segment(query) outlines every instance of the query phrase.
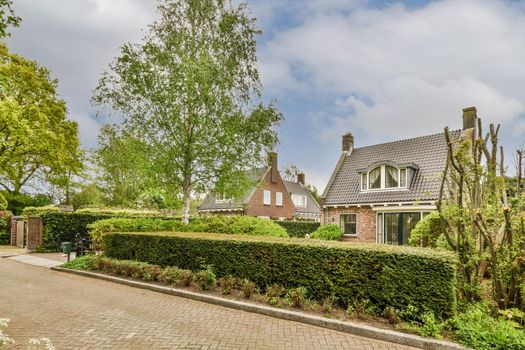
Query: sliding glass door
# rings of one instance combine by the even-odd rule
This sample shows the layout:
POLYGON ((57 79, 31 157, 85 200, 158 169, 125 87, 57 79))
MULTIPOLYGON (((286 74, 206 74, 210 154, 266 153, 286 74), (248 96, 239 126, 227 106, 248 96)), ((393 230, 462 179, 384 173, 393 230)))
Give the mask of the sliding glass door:
POLYGON ((421 217, 421 213, 418 212, 414 213, 384 213, 384 230, 383 228, 384 236, 384 243, 389 244, 400 245, 404 245, 408 244, 408 240, 410 236, 411 231, 415 228, 416 224, 420 221, 421 217))

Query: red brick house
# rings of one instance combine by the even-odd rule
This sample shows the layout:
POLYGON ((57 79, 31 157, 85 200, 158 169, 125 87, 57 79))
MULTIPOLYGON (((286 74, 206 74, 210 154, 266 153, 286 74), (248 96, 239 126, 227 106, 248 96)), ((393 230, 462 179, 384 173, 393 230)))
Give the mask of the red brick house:
POLYGON ((221 197, 212 193, 208 194, 203 202, 198 208, 199 214, 204 215, 208 214, 235 215, 244 215, 279 220, 314 220, 319 221, 320 213, 320 209, 319 205, 309 192, 305 185, 305 179, 304 174, 299 174, 297 182, 292 182, 283 180, 278 170, 278 158, 276 153, 270 153, 268 157, 268 165, 248 172, 248 176, 255 184, 244 198, 237 200, 221 197))
MULTIPOLYGON (((438 200, 441 176, 447 160, 447 146, 443 133, 362 147, 354 147, 354 137, 350 132, 342 136, 342 153, 321 199, 321 224, 339 224, 346 240, 392 244, 407 244, 412 228, 428 213, 436 209, 435 203, 438 200)), ((477 116, 475 107, 463 109, 463 130, 451 131, 451 137, 456 138, 475 129, 477 116)))

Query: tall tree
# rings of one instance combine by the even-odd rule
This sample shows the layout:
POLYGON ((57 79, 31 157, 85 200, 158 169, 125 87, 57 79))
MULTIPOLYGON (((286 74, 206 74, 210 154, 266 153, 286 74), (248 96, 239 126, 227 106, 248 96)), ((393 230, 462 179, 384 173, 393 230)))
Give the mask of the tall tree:
POLYGON ((9 26, 18 27, 21 21, 20 17, 16 16, 12 8, 12 0, 0 0, 0 38, 4 38, 10 36, 10 34, 7 30, 9 26))
POLYGON ((82 166, 80 156, 77 123, 68 120, 65 102, 59 98, 56 89, 58 82, 52 79, 48 70, 34 62, 17 55, 10 53, 5 45, 0 43, 0 186, 10 193, 18 194, 25 185, 34 180, 41 180, 53 182, 57 184, 64 184, 64 174, 81 172, 82 166))
MULTIPOLYGON (((139 44, 125 44, 121 49, 121 55, 110 65, 110 69, 101 76, 92 101, 97 105, 109 104, 124 117, 125 128, 141 131, 144 140, 154 152, 150 159, 158 164, 167 183, 181 191, 183 200, 183 222, 188 223, 192 193, 201 193, 214 188, 216 184, 235 177, 242 183, 243 170, 258 165, 262 160, 262 154, 275 146, 278 140, 275 128, 284 117, 271 105, 265 107, 261 102, 261 91, 256 58, 256 37, 260 33, 245 4, 235 6, 228 0, 164 0, 159 2, 158 9, 161 18, 150 26, 149 31, 139 44)), ((244 190, 239 187, 227 186, 231 192, 244 190)))
POLYGON ((134 206, 138 198, 142 194, 149 188, 153 186, 155 171, 149 163, 149 158, 147 145, 139 139, 128 133, 120 131, 116 126, 107 124, 103 126, 98 138, 98 148, 95 152, 95 162, 101 172, 100 177, 101 183, 101 187, 106 197, 107 204, 114 206, 134 206))

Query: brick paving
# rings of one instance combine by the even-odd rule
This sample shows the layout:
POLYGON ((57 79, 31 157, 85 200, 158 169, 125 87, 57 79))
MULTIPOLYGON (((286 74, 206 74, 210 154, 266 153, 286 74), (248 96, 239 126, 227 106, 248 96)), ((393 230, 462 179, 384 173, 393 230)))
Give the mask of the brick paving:
POLYGON ((10 348, 25 349, 28 339, 34 337, 50 337, 57 349, 276 349, 347 349, 358 350, 415 349, 396 344, 360 337, 303 324, 240 311, 112 283, 54 271, 24 264, 4 258, 0 260, 0 318, 11 318, 7 332, 18 343, 10 348))

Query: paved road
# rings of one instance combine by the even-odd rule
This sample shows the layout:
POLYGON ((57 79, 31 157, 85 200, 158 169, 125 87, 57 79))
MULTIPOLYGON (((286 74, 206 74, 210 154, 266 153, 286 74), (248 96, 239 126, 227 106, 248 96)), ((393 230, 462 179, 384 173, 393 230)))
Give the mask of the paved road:
POLYGON ((53 271, 39 267, 31 266, 4 258, 0 260, 0 318, 11 318, 7 333, 17 341, 16 348, 25 349, 27 340, 32 337, 50 337, 57 349, 274 349, 350 349, 354 350, 393 349, 408 349, 407 347, 350 335, 321 328, 207 304, 103 281, 53 271))

